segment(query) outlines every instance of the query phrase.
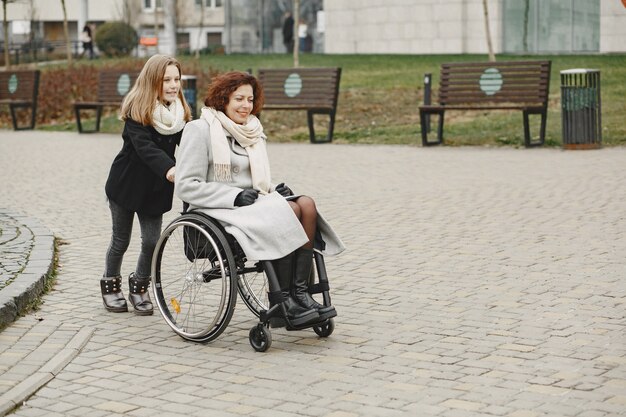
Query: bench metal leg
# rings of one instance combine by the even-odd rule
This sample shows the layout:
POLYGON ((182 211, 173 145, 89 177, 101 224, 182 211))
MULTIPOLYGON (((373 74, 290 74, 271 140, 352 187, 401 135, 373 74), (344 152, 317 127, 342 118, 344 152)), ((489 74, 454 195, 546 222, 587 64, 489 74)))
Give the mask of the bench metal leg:
POLYGON ((100 124, 102 111, 102 106, 88 106, 90 107, 84 106, 75 106, 75 114, 77 123, 78 133, 92 133, 99 132, 100 128, 100 124), (90 130, 85 130, 82 125, 81 116, 80 114, 81 110, 95 110, 96 121, 95 122, 95 128, 90 130))
POLYGON ((422 146, 428 146, 439 145, 443 143, 444 110, 440 110, 432 111, 420 110, 420 125, 422 142, 422 146), (438 114, 439 117, 437 133, 437 137, 436 141, 428 141, 428 133, 429 129, 428 125, 430 121, 429 118, 430 114, 438 114))
POLYGON ((14 130, 30 130, 34 129, 36 120, 36 106, 31 104, 25 104, 21 103, 17 104, 13 103, 9 105, 12 119, 12 122, 14 130), (15 111, 19 108, 26 108, 26 109, 30 108, 30 123, 23 126, 19 126, 18 121, 17 111, 15 111))
POLYGON ((314 109, 312 110, 307 110, 307 120, 309 129, 310 139, 310 143, 327 143, 332 142, 335 120, 335 110, 327 110, 323 109, 319 110, 314 109), (329 123, 328 130, 326 138, 322 139, 318 139, 315 134, 314 123, 314 114, 325 114, 329 115, 329 123))
POLYGON ((545 143, 545 137, 547 117, 547 110, 527 110, 523 110, 524 141, 525 148, 541 146, 545 143), (531 114, 540 115, 541 119, 540 124, 539 141, 532 141, 530 129, 530 123, 529 119, 531 114))

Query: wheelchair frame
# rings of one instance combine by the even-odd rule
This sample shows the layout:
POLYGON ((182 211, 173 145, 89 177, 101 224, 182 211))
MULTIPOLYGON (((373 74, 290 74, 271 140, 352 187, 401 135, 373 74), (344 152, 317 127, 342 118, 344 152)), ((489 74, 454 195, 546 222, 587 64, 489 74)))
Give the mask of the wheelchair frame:
MULTIPOLYGON (((189 211, 174 219, 163 231, 156 245, 152 261, 152 285, 155 303, 166 322, 172 330, 185 340, 204 343, 214 340, 226 329, 233 315, 238 293, 244 303, 260 322, 249 330, 249 343, 256 351, 263 352, 270 348, 272 341, 269 323, 271 318, 284 317, 284 308, 278 280, 271 261, 249 261, 234 237, 227 233, 218 221, 201 212, 189 211)), ((331 305, 328 280, 323 255, 314 250, 314 268, 312 268, 309 290, 312 294, 322 293, 324 306, 331 305), (317 283, 312 283, 317 275, 317 283)), ((332 318, 311 325, 298 327, 286 321, 286 330, 300 330, 311 327, 319 337, 329 337, 334 330, 334 322, 332 318)))

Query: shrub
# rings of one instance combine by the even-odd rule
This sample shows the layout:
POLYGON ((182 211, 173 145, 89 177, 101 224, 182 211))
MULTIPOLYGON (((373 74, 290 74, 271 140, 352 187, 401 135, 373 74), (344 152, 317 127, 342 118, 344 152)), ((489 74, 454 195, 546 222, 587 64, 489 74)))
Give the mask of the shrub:
POLYGON ((95 40, 99 50, 106 55, 111 57, 128 56, 138 43, 138 36, 135 30, 129 25, 123 22, 107 22, 97 28, 95 40))

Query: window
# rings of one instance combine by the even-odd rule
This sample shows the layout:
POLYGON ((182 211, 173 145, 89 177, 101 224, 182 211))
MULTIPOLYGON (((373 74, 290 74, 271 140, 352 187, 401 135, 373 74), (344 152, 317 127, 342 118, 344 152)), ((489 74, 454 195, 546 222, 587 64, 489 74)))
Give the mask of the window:
POLYGON ((163 0, 143 0, 143 5, 144 9, 149 10, 154 10, 155 4, 157 9, 162 9, 163 5, 163 0))
POLYGON ((222 7, 223 5, 223 0, 195 0, 195 5, 198 6, 202 7, 203 3, 206 8, 213 8, 222 7))
POLYGON ((600 0, 505 0, 503 10, 503 34, 504 52, 540 53, 565 52, 599 52, 600 6, 600 0))

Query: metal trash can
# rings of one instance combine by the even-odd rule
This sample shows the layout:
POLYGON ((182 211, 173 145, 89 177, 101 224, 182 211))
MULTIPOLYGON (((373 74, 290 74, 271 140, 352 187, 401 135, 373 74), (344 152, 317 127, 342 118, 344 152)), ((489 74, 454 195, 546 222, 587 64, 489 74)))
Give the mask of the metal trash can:
POLYGON ((182 75, 181 79, 184 97, 191 109, 192 116, 195 120, 197 113, 197 89, 196 85, 197 77, 192 75, 182 75))
POLYGON ((560 71, 561 83, 562 132, 563 149, 596 149, 601 147, 602 137, 601 119, 600 76, 600 71, 595 69, 572 69, 560 71))

